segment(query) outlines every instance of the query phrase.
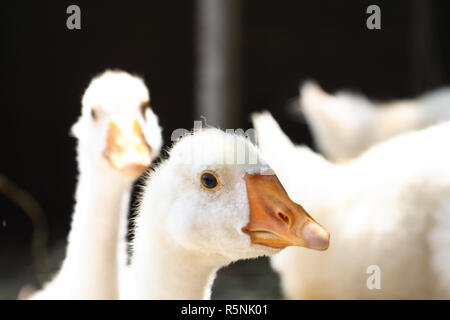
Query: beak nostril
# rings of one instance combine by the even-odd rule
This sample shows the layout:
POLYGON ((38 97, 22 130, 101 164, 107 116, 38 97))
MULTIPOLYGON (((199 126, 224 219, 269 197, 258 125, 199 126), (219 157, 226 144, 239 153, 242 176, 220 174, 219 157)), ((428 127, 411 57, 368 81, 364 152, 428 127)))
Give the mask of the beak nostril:
POLYGON ((285 214, 281 212, 277 212, 277 214, 276 214, 279 219, 290 226, 291 224, 291 219, 285 214))

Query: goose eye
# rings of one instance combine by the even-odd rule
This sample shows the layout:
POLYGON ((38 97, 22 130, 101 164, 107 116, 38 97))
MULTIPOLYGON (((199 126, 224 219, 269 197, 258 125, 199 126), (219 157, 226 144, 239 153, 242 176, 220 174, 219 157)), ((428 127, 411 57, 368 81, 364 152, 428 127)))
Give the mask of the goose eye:
POLYGON ((206 190, 211 191, 215 190, 220 186, 219 181, 217 176, 214 172, 206 170, 202 172, 200 179, 202 188, 206 190))
POLYGON ((145 120, 145 116, 146 110, 149 106, 149 100, 142 102, 140 110, 143 117, 145 120))
POLYGON ((97 113, 95 109, 93 107, 91 110, 91 118, 95 121, 96 121, 98 117, 97 118, 97 113))

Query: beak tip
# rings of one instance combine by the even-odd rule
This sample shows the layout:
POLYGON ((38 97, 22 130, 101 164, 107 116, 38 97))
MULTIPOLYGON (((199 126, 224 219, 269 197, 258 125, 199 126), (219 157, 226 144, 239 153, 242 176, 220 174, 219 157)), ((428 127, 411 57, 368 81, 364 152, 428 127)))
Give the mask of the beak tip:
POLYGON ((302 232, 304 237, 308 244, 311 249, 320 250, 326 250, 329 246, 330 234, 325 228, 314 222, 308 222, 304 228, 302 232))
POLYGON ((122 170, 127 173, 128 173, 133 176, 140 176, 145 170, 151 166, 151 163, 146 162, 144 163, 135 163, 127 164, 122 170))
POLYGON ((121 171, 135 178, 140 176, 147 168, 151 166, 152 160, 151 148, 146 141, 141 127, 135 118, 132 122, 132 130, 130 131, 127 121, 131 121, 128 117, 123 119, 112 119, 110 121, 107 133, 107 140, 106 147, 103 153, 103 157, 105 157, 112 167, 121 171))

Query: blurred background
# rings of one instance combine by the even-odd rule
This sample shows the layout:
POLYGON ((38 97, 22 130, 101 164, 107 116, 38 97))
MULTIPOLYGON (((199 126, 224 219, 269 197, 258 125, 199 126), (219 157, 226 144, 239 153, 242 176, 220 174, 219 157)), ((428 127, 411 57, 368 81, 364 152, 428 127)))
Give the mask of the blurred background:
MULTIPOLYGON (((92 77, 108 68, 117 68, 141 75, 151 90, 151 105, 160 119, 166 144, 170 143, 170 135, 175 128, 193 128, 193 121, 204 115, 210 124, 226 128, 250 128, 249 116, 251 112, 265 109, 270 110, 287 134, 296 142, 312 146, 310 133, 306 124, 290 113, 287 106, 297 97, 299 84, 306 79, 316 79, 328 93, 344 88, 360 91, 374 99, 383 100, 411 97, 448 83, 450 74, 449 3, 444 1, 287 1, 235 0, 129 1, 38 1, 11 1, 2 4, 1 18, 2 32, 0 140, 0 298, 15 299, 20 288, 25 284, 38 285, 32 247, 33 222, 47 228, 48 268, 50 272, 57 270, 64 253, 73 205, 76 177, 75 140, 69 136, 69 129, 79 115, 82 95, 92 77), (381 9, 381 30, 367 30, 366 25, 366 7, 376 3, 381 9), (68 30, 66 26, 66 7, 76 3, 81 9, 81 30, 68 30), (11 198, 15 187, 27 192, 16 199, 11 198), (44 215, 45 221, 30 219, 27 212, 44 215), (30 204, 28 209, 17 204, 23 200, 30 204), (36 203, 26 200, 30 195, 36 203)), ((267 258, 237 263, 220 271, 213 289, 213 298, 251 299, 280 298, 277 276, 271 271, 267 258)))

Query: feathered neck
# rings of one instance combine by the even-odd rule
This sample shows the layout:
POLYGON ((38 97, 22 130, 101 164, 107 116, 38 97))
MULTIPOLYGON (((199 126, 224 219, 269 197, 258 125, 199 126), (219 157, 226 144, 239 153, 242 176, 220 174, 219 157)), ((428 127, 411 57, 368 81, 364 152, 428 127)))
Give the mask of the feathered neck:
POLYGON ((190 251, 177 243, 162 229, 161 223, 158 219, 167 209, 165 205, 168 201, 163 200, 155 186, 149 186, 147 190, 136 221, 136 227, 133 245, 133 257, 124 279, 127 286, 121 298, 132 299, 209 299, 213 281, 217 270, 228 263, 225 258, 214 255, 200 254, 190 251))
POLYGON ((124 206, 122 201, 126 200, 133 180, 128 179, 111 169, 96 167, 79 156, 79 180, 77 185, 75 198, 76 202, 73 214, 66 255, 60 274, 68 281, 73 281, 74 285, 67 288, 73 290, 72 295, 79 297, 99 299, 118 299, 117 248, 120 216, 124 206))

